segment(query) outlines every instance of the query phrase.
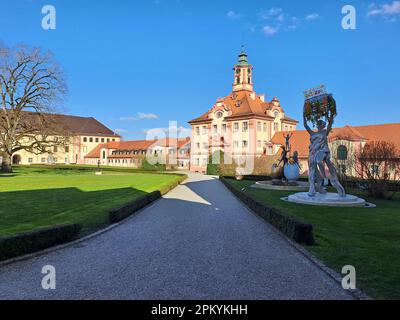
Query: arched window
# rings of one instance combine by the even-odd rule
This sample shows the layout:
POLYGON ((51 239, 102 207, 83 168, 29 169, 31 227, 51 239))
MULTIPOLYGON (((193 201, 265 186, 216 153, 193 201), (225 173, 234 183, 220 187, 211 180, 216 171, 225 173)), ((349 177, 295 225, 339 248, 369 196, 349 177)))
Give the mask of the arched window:
POLYGON ((276 110, 274 112, 274 117, 277 118, 279 117, 279 112, 280 111, 276 110))
POLYGON ((102 155, 103 159, 107 158, 106 157, 106 153, 105 150, 103 150, 102 155))
POLYGON ((337 150, 337 159, 340 160, 347 160, 348 156, 348 150, 346 146, 342 145, 340 145, 337 150))

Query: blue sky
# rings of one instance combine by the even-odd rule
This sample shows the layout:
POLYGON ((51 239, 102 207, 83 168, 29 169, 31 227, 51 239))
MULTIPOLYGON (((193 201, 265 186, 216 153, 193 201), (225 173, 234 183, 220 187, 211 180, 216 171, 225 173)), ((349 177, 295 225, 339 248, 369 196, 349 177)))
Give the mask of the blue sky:
POLYGON ((95 117, 113 129, 119 129, 125 139, 143 139, 147 129, 168 127, 170 120, 177 121, 178 127, 189 127, 187 122, 208 110, 218 97, 229 94, 233 80, 232 69, 243 42, 254 69, 255 91, 267 94, 267 100, 277 96, 289 116, 300 119, 303 105, 303 90, 324 83, 337 99, 339 114, 335 125, 361 125, 365 124, 399 122, 400 93, 399 86, 400 62, 400 1, 385 0, 357 1, 327 1, 317 0, 298 1, 156 0, 113 1, 109 0, 62 1, 48 0, 0 0, 0 41, 8 46, 23 43, 51 50, 64 68, 68 78, 69 94, 62 111, 72 114, 95 117), (41 27, 41 7, 48 4, 54 5, 57 11, 57 29, 45 31, 41 27), (341 28, 342 6, 352 4, 357 9, 357 30, 345 30, 341 28))

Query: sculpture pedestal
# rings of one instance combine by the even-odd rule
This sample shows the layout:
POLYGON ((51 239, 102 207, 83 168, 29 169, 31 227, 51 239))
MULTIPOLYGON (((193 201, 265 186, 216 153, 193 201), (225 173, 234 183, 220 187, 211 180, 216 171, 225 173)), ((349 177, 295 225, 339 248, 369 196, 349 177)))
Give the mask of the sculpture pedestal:
POLYGON ((286 201, 291 202, 310 205, 321 206, 346 207, 367 207, 372 205, 368 203, 365 200, 352 195, 346 195, 346 197, 341 197, 336 193, 328 193, 324 194, 316 193, 314 197, 309 196, 307 192, 296 193, 290 196, 282 199, 286 201))

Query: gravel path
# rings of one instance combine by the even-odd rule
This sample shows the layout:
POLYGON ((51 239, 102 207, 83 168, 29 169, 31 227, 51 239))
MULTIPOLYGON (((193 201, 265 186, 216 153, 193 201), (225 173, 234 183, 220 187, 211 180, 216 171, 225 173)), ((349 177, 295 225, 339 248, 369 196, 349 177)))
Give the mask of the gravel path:
POLYGON ((115 228, 84 242, 23 261, 0 267, 0 299, 209 299, 351 299, 350 295, 335 282, 302 255, 271 227, 248 210, 216 179, 192 173, 188 180, 158 201, 115 228), (43 290, 41 286, 42 275, 41 270, 44 265, 53 265, 57 272, 57 290, 43 290))

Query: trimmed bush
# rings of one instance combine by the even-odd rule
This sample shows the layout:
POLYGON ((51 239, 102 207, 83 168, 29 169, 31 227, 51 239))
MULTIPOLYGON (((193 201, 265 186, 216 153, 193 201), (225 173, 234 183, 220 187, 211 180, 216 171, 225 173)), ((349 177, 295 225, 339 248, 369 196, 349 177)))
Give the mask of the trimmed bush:
POLYGON ((300 244, 313 245, 315 244, 313 233, 313 226, 310 224, 299 220, 273 207, 268 207, 242 192, 237 189, 230 184, 225 177, 220 177, 221 182, 238 198, 248 207, 266 221, 282 232, 291 239, 300 244))
POLYGON ((10 237, 0 238, 0 261, 12 258, 17 256, 35 252, 56 245, 68 242, 76 238, 81 228, 80 224, 71 224, 69 225, 61 225, 53 227, 25 233, 10 237))
POLYGON ((157 163, 153 165, 149 163, 147 159, 145 157, 142 161, 141 170, 148 171, 166 171, 166 166, 165 164, 161 164, 157 163))

